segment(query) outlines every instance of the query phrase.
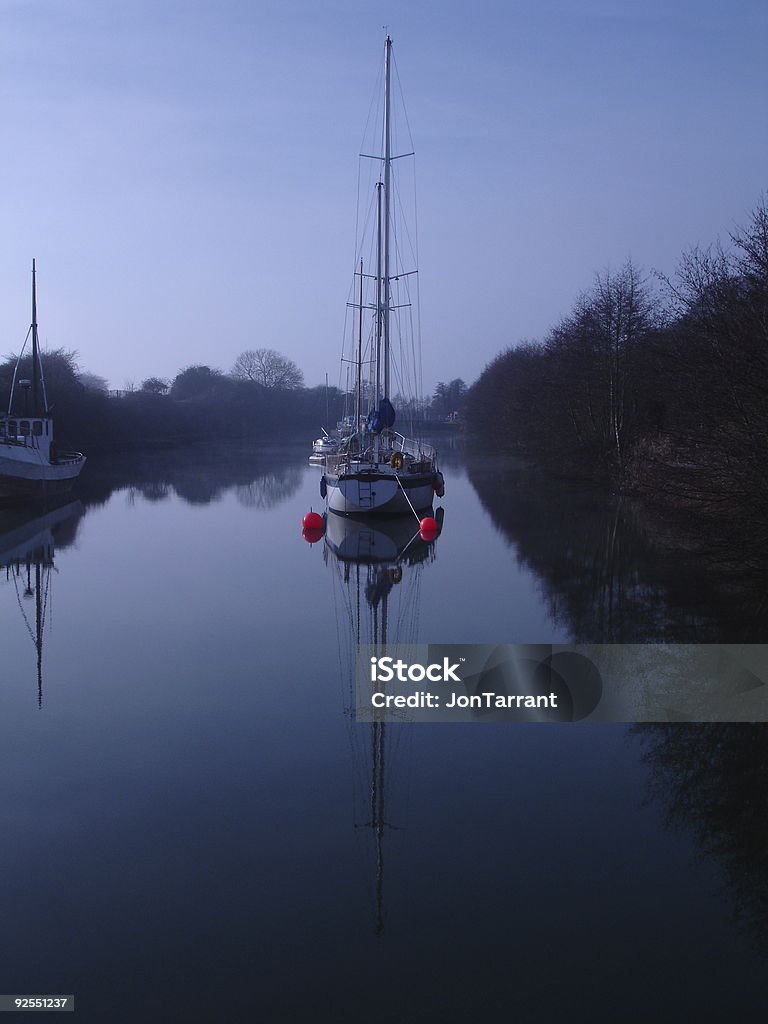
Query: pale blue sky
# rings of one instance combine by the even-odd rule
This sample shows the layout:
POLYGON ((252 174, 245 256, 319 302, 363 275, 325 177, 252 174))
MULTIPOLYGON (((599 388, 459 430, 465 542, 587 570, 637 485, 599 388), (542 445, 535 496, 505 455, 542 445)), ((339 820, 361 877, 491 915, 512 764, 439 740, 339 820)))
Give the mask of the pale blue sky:
POLYGON ((337 377, 354 239, 357 155, 381 56, 384 22, 390 26, 416 147, 425 388, 459 375, 471 382, 500 348, 546 332, 599 270, 631 256, 639 265, 670 271, 682 249, 726 235, 767 189, 768 5, 764 0, 633 2, 542 0, 538 2, 406 3, 203 0, 106 3, 86 0, 0 0, 0 101, 2 108, 0 291, 0 352, 18 349, 28 326, 29 264, 39 260, 41 337, 51 345, 78 349, 83 367, 107 377, 115 388, 150 375, 173 376, 181 366, 202 361, 226 370, 245 347, 275 347, 297 361, 310 384, 337 377))

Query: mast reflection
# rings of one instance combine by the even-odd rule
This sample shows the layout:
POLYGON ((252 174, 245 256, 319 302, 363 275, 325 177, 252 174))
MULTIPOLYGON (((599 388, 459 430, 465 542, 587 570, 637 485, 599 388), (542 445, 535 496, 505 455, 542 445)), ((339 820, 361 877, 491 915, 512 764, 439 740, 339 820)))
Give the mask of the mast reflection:
MULTIPOLYGON (((348 683, 347 706, 353 750, 360 746, 360 761, 365 764, 363 784, 355 795, 355 828, 371 830, 375 868, 374 881, 375 933, 380 935, 384 927, 384 834, 402 827, 393 823, 387 812, 387 784, 392 781, 393 765, 389 756, 387 726, 382 722, 371 722, 367 750, 360 742, 360 731, 355 728, 354 677, 358 644, 376 644, 383 654, 388 644, 415 644, 417 639, 421 573, 436 559, 436 544, 423 541, 414 517, 385 520, 360 520, 331 514, 326 517, 324 555, 325 562, 333 571, 341 673, 348 683)), ((442 528, 443 510, 438 509, 434 516, 442 528)))
POLYGON ((73 542, 84 509, 79 500, 53 510, 37 514, 26 511, 0 511, 0 580, 15 592, 16 602, 35 649, 38 706, 42 708, 43 686, 43 643, 47 613, 50 607, 52 574, 55 569, 54 560, 56 546, 65 547, 73 542))

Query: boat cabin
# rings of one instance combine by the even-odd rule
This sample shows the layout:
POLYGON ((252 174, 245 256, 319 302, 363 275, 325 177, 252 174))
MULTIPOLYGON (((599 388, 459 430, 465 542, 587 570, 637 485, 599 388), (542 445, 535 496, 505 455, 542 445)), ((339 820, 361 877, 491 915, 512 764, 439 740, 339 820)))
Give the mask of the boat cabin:
POLYGON ((0 443, 19 445, 38 450, 48 459, 53 437, 53 424, 50 418, 6 416, 0 419, 0 443))

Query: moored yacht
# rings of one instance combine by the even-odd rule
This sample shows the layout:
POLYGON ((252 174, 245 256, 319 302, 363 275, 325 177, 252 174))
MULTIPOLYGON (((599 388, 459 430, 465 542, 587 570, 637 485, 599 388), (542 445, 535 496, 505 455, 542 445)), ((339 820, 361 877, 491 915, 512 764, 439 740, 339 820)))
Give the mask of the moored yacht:
MULTIPOLYGON (((418 272, 403 265, 406 240, 395 237, 401 221, 403 205, 395 180, 393 163, 414 153, 393 153, 392 80, 392 40, 388 35, 385 42, 383 116, 380 156, 360 155, 379 164, 371 206, 364 220, 372 229, 372 239, 360 239, 360 255, 365 250, 372 252, 373 273, 365 273, 363 258, 359 260, 357 302, 348 304, 357 311, 356 358, 344 360, 356 364, 355 431, 340 442, 337 452, 326 454, 321 490, 329 511, 342 514, 397 516, 430 508, 435 495, 444 494, 444 479, 439 471, 436 449, 420 440, 409 438, 393 430, 397 415, 391 395, 395 379, 401 388, 418 380, 417 330, 418 318, 411 313, 416 297, 410 290, 410 277, 418 272), (373 312, 371 331, 363 345, 363 322, 367 309, 373 312)), ((408 229, 401 233, 410 239, 408 229)))

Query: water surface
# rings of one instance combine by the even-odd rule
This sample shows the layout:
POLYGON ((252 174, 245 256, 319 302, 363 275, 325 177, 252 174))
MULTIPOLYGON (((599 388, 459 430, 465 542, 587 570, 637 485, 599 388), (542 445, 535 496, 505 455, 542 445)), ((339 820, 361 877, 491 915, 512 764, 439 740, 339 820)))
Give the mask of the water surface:
POLYGON ((0 988, 3 992, 74 992, 81 1021, 304 1020, 331 1012, 337 1020, 492 1019, 501 1011, 527 1019, 674 1019, 696 1015, 753 1017, 763 1005, 766 906, 762 734, 747 726, 719 732, 663 730, 642 736, 619 726, 453 725, 372 727, 354 722, 350 655, 358 641, 383 636, 404 642, 526 642, 696 640, 763 639, 757 607, 743 593, 738 616, 696 559, 656 542, 642 519, 595 494, 553 493, 536 475, 496 460, 467 470, 463 455, 446 452, 445 528, 433 547, 422 544, 409 523, 380 529, 364 550, 345 527, 314 546, 301 540, 300 516, 319 502, 319 472, 307 465, 305 446, 229 452, 206 450, 90 465, 75 503, 48 516, 0 515, 0 614, 2 625, 0 988))

